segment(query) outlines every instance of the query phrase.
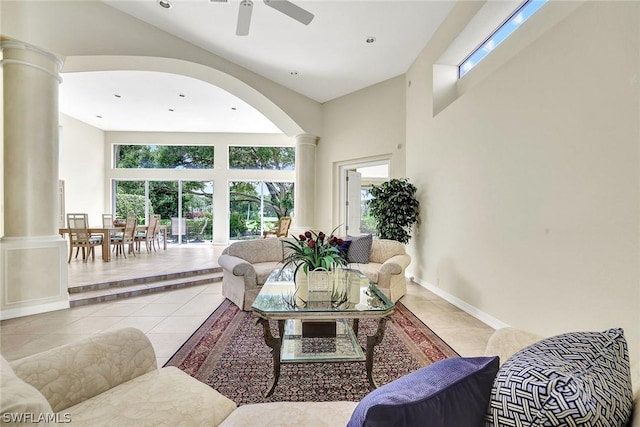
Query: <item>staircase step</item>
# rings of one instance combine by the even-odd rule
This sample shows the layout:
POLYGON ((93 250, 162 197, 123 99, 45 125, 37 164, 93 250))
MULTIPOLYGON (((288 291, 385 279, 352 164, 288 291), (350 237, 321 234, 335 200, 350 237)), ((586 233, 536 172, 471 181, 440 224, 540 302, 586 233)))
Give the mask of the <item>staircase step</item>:
POLYGON ((200 275, 207 274, 222 273, 222 267, 214 267, 210 268, 172 273, 171 273, 118 280, 81 285, 70 287, 68 289, 69 294, 82 293, 90 291, 111 289, 119 287, 129 287, 137 285, 147 284, 199 276, 200 275))
POLYGON ((126 285, 120 285, 104 288, 92 289, 82 292, 70 292, 70 303, 71 307, 111 301, 154 293, 177 289, 183 289, 188 287, 201 285, 218 282, 222 281, 222 271, 213 271, 215 272, 200 274, 193 274, 182 277, 151 281, 145 281, 141 283, 126 285))

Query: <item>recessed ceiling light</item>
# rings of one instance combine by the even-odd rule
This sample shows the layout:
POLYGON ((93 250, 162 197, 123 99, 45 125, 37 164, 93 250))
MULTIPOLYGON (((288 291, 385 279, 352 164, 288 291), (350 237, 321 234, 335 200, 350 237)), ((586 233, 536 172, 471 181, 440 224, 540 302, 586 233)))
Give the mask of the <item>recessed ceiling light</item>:
POLYGON ((292 71, 291 70, 290 75, 294 76, 298 76, 299 74, 299 72, 297 71, 292 71))
POLYGON ((160 6, 166 9, 168 9, 172 7, 172 4, 167 0, 159 0, 158 3, 160 6))
POLYGON ((231 107, 232 110, 235 111, 238 109, 235 107, 231 107))
POLYGON ((102 119, 103 117, 99 115, 96 115, 97 118, 102 119))
POLYGON ((366 43, 370 44, 375 43, 376 39, 375 37, 371 36, 366 38, 366 43))
POLYGON ((117 94, 114 94, 114 97, 119 98, 121 98, 121 95, 117 94))
POLYGON ((168 111, 173 112, 174 110, 175 109, 169 108, 168 111))

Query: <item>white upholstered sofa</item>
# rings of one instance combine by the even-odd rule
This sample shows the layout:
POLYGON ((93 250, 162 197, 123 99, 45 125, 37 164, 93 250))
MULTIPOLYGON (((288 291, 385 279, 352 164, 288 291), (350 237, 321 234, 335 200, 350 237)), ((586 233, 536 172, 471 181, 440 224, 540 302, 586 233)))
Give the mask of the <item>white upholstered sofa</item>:
MULTIPOLYGON (((47 420, 46 425, 67 424, 86 426, 215 426, 234 427, 285 426, 343 426, 347 424, 358 402, 278 402, 246 405, 236 408, 236 404, 213 389, 174 367, 157 368, 153 347, 147 337, 139 330, 128 328, 100 335, 10 362, 0 357, 0 422, 17 421, 47 420)), ((485 355, 499 355, 503 362, 515 352, 541 338, 519 330, 507 328, 495 332, 488 342, 485 355)), ((631 427, 640 427, 640 364, 636 363, 632 370, 635 412, 631 427)))
MULTIPOLYGON (((282 265, 286 250, 282 240, 277 238, 235 242, 223 250, 218 262, 223 269, 223 295, 245 311, 249 311, 257 295, 271 272, 282 265)), ((406 284, 405 271, 411 260, 402 243, 396 241, 383 239, 373 239, 368 263, 353 263, 348 267, 357 269, 366 275, 371 282, 376 284, 381 291, 394 302, 401 298, 406 292, 406 284)))

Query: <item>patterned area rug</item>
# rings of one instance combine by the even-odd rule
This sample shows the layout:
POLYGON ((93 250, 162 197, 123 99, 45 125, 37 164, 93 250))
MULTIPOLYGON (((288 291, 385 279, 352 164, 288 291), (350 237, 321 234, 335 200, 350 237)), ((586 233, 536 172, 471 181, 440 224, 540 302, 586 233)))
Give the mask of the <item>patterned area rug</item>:
MULTIPOLYGON (((281 365, 281 374, 273 395, 268 398, 264 397, 273 377, 273 366, 270 350, 265 343, 262 329, 251 312, 243 312, 226 299, 172 357, 164 366, 175 366, 233 400, 238 405, 253 403, 280 401, 337 401, 342 400, 357 401, 370 392, 364 362, 303 363, 281 365)), ((387 322, 384 339, 375 349, 373 376, 378 385, 387 383, 421 367, 445 358, 459 355, 400 303, 397 303, 392 322, 387 322)), ((377 327, 377 320, 360 320, 359 337, 360 344, 365 345, 367 335, 373 335, 377 327)), ((272 322, 271 327, 272 333, 277 334, 277 322, 272 322)))

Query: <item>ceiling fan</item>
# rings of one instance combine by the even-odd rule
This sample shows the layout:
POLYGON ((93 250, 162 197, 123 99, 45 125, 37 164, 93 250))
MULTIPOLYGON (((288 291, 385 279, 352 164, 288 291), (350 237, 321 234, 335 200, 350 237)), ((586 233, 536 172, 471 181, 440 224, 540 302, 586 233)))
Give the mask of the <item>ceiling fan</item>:
MULTIPOLYGON (((307 26, 313 19, 315 15, 302 8, 287 0, 263 0, 265 4, 307 26)), ((239 8, 236 32, 236 36, 248 36, 253 6, 253 0, 242 0, 239 8)))

